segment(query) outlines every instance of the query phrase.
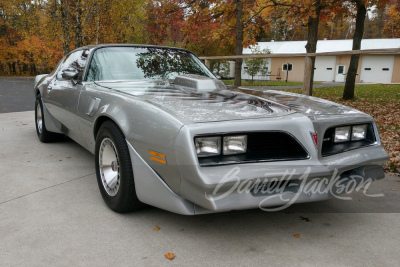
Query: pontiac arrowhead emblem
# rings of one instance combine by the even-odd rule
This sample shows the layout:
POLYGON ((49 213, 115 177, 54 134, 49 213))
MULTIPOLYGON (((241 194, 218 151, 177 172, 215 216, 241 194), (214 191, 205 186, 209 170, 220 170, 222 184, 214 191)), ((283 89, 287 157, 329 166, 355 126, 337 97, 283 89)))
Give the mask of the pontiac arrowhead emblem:
POLYGON ((311 136, 316 148, 318 149, 318 143, 317 132, 310 132, 311 136))

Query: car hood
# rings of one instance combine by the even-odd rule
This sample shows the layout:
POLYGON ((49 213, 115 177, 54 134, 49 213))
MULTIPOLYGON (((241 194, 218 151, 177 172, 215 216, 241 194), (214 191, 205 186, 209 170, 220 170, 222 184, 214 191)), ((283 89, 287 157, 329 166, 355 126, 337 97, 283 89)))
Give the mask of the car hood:
POLYGON ((261 91, 254 91, 250 89, 242 88, 241 92, 248 93, 276 102, 289 107, 293 110, 308 116, 329 115, 347 115, 364 114, 356 109, 323 99, 315 97, 282 91, 269 90, 261 91))
POLYGON ((307 97, 298 94, 284 93, 276 91, 266 91, 258 96, 222 89, 211 91, 196 92, 173 84, 167 81, 112 81, 96 82, 98 85, 112 89, 122 93, 137 97, 177 117, 182 117, 194 123, 249 119, 266 118, 284 116, 290 115, 298 112, 308 116, 332 114, 361 113, 353 109, 317 98, 307 97))

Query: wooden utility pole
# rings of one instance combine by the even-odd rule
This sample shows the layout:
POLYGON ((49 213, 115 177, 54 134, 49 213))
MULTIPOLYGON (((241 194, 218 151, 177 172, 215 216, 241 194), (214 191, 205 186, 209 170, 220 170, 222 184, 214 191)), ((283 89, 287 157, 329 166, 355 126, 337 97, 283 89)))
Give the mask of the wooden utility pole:
MULTIPOLYGON (((237 0, 235 1, 236 5, 236 55, 242 55, 243 51, 243 42, 244 36, 243 32, 244 28, 244 22, 242 21, 243 13, 243 4, 242 0, 237 0)), ((243 59, 242 58, 238 58, 236 59, 235 60, 235 70, 234 85, 237 86, 241 86, 241 75, 243 59)))
MULTIPOLYGON (((318 30, 319 20, 321 8, 321 0, 317 0, 312 5, 315 9, 314 14, 310 15, 308 19, 308 34, 307 43, 305 47, 307 53, 316 53, 317 44, 318 38, 318 30)), ((302 93, 305 95, 312 95, 313 83, 314 70, 315 64, 315 56, 306 56, 305 61, 305 68, 303 82, 302 93)))

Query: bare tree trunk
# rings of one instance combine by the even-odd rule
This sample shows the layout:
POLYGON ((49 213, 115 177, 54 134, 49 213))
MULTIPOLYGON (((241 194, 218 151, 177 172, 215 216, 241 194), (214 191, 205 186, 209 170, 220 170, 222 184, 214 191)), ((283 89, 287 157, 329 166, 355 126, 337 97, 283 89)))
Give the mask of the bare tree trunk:
POLYGON ((17 74, 16 67, 16 61, 13 61, 12 64, 12 71, 15 76, 17 74))
POLYGON ((29 74, 33 75, 36 75, 37 73, 36 66, 33 62, 31 65, 31 73, 29 74))
POLYGON ((385 23, 385 9, 383 7, 379 7, 381 8, 378 8, 377 17, 376 19, 378 19, 377 31, 377 35, 376 37, 380 39, 381 37, 382 39, 382 33, 385 23))
POLYGON ((77 0, 76 3, 76 18, 75 37, 75 48, 78 48, 82 46, 82 20, 81 18, 83 10, 82 9, 80 0, 77 0))
MULTIPOLYGON (((314 53, 316 52, 318 37, 318 31, 319 17, 321 9, 321 0, 313 2, 313 6, 315 6, 315 13, 311 16, 309 16, 308 23, 308 35, 306 47, 306 53, 314 53)), ((305 61, 305 66, 303 82, 302 93, 305 95, 312 95, 313 83, 314 70, 315 62, 315 56, 309 57, 311 56, 306 56, 305 61)))
POLYGON ((62 39, 63 55, 67 54, 70 50, 70 39, 69 28, 70 30, 69 23, 70 23, 69 18, 69 0, 61 0, 60 3, 61 22, 62 34, 62 39))
MULTIPOLYGON (((354 36, 353 37, 353 45, 352 50, 360 50, 364 29, 364 25, 366 14, 366 10, 365 1, 361 0, 356 1, 357 7, 356 23, 354 36)), ((354 98, 354 91, 355 83, 360 55, 358 54, 352 54, 349 67, 347 74, 345 86, 342 99, 350 99, 354 98)))
MULTIPOLYGON (((236 20, 237 18, 236 25, 236 55, 242 55, 243 51, 243 34, 244 24, 242 20, 243 12, 243 4, 241 0, 236 0, 236 20)), ((241 75, 243 59, 239 58, 241 59, 235 59, 235 70, 234 85, 236 86, 240 86, 241 84, 241 75)))
POLYGON ((99 20, 99 14, 97 14, 96 19, 96 37, 95 44, 98 44, 99 40, 99 23, 100 25, 99 20))

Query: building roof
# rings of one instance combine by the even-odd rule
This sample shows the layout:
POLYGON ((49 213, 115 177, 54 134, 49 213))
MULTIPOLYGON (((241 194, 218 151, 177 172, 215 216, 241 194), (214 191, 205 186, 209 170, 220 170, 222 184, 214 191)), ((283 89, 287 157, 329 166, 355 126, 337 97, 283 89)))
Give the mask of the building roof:
MULTIPOLYGON (((261 49, 269 49, 271 52, 271 54, 289 54, 306 53, 305 44, 306 46, 307 41, 275 41, 271 42, 258 42, 257 46, 261 49)), ((352 39, 348 39, 346 40, 319 40, 317 43, 317 49, 316 53, 337 52, 348 51, 352 50, 352 39)), ((393 39, 363 39, 361 45, 361 50, 378 49, 389 49, 400 48, 400 38, 393 39)), ((243 49, 243 54, 251 54, 251 47, 243 49)))

